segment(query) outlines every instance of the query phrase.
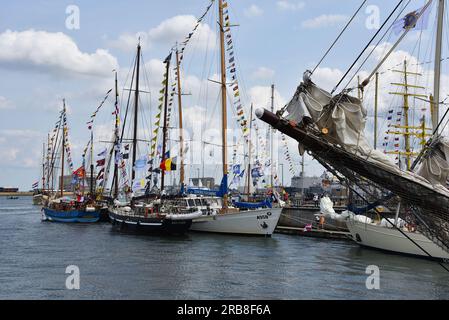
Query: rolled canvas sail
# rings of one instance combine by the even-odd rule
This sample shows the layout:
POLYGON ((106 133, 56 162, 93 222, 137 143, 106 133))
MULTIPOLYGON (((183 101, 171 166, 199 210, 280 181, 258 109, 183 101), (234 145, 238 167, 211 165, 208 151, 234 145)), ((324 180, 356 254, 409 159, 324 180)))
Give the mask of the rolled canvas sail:
POLYGON ((287 106, 287 119, 300 122, 305 118, 314 122, 320 131, 325 127, 328 131, 327 138, 342 146, 345 150, 359 155, 369 160, 378 161, 387 166, 396 169, 395 163, 383 153, 372 148, 368 142, 364 132, 367 118, 367 112, 359 99, 348 95, 339 95, 334 97, 329 93, 315 85, 306 75, 304 81, 299 87, 293 98, 287 106))

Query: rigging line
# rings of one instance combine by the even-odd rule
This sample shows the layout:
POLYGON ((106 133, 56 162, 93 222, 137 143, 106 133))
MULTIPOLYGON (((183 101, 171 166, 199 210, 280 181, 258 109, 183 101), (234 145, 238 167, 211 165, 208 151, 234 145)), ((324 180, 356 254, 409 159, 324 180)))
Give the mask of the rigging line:
POLYGON ((331 93, 332 94, 333 94, 352 69, 363 54, 368 48, 377 36, 387 23, 399 7, 404 1, 405 0, 400 0, 399 2, 394 9, 383 23, 362 51, 343 76, 334 88, 331 93))
MULTIPOLYGON (((125 110, 125 114, 123 122, 121 135, 120 139, 120 143, 122 142, 125 130, 127 117, 129 109, 129 107, 131 99, 131 95, 132 91, 129 91, 128 96, 126 108, 125 110)), ((131 81, 131 89, 132 87, 134 82, 135 70, 136 72, 137 59, 134 59, 134 64, 131 81)))
MULTIPOLYGON (((386 36, 392 27, 393 27, 394 21, 385 32, 363 61, 356 71, 350 79, 344 88, 345 89, 348 87, 355 77, 360 71, 363 67, 367 61, 372 55, 374 51, 375 51, 386 36)), ((411 0, 408 0, 408 2, 402 9, 397 16, 395 20, 395 21, 400 17, 402 13, 408 5, 409 4, 411 0)))
MULTIPOLYGON (((385 62, 388 58, 402 41, 406 36, 413 28, 409 27, 404 29, 405 30, 388 52, 377 65, 368 77, 363 81, 361 86, 364 87, 369 83, 371 79, 377 71, 385 62)), ((432 3, 432 0, 429 0, 417 15, 417 20, 421 19, 426 10, 427 10, 432 3)))
MULTIPOLYGON (((355 76, 358 74, 365 64, 367 60, 371 57, 373 53, 377 48, 393 26, 395 21, 401 16, 402 12, 404 12, 405 8, 409 5, 411 0, 408 0, 407 5, 403 6, 401 10, 396 17, 396 18, 393 22, 384 33, 377 43, 376 44, 371 50, 370 52, 360 65, 356 71, 348 82, 344 88, 345 90, 351 83, 353 79, 354 81, 355 76)), ((398 66, 403 64, 399 63, 398 66)))
POLYGON ((311 72, 311 76, 313 74, 330 52, 352 22, 358 14, 364 5, 366 4, 367 0, 364 0, 360 6, 356 11, 348 22, 334 41, 325 53, 311 72))

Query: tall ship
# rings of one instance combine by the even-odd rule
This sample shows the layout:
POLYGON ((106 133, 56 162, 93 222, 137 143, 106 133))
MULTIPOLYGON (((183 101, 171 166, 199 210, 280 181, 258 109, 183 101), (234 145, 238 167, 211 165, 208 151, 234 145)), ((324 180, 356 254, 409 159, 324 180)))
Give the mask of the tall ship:
MULTIPOLYGON (((275 114, 267 110, 259 109, 255 113, 263 121, 298 141, 300 151, 308 151, 328 170, 340 178, 350 189, 353 197, 364 200, 365 206, 350 206, 350 211, 346 212, 348 227, 354 240, 360 245, 392 252, 442 260, 449 258, 449 192, 447 185, 449 170, 449 139, 443 134, 447 121, 447 112, 440 118, 439 107, 444 104, 441 93, 441 72, 442 48, 445 0, 429 1, 421 8, 402 16, 403 7, 398 4, 385 21, 381 29, 374 35, 369 44, 331 92, 322 89, 312 81, 313 75, 325 56, 315 69, 304 73, 303 80, 292 99, 282 110, 275 114), (410 32, 424 29, 433 4, 436 12, 433 82, 434 89, 430 99, 410 90, 414 84, 402 83, 400 94, 404 99, 405 108, 409 97, 414 97, 430 104, 432 128, 430 136, 427 136, 425 122, 422 126, 421 137, 425 142, 420 151, 414 153, 409 142, 415 129, 410 124, 401 122, 390 129, 406 133, 405 151, 396 150, 397 161, 393 161, 390 156, 370 145, 365 132, 365 125, 368 113, 360 98, 350 94, 354 90, 365 90, 397 47, 410 32), (340 93, 334 94, 364 53, 370 54, 368 48, 384 30, 386 35, 391 29, 400 37, 384 51, 372 71, 364 81, 351 88, 355 74, 340 93), (395 218, 387 217, 379 207, 392 205, 395 218)), ((408 71, 403 69, 402 75, 407 77, 408 71)), ((384 37, 380 36, 378 46, 384 37)))
MULTIPOLYGON (((202 18, 208 13, 215 1, 218 8, 218 19, 219 67, 220 73, 215 80, 209 80, 215 85, 220 87, 219 96, 219 105, 222 109, 217 112, 221 115, 221 143, 217 148, 221 148, 222 180, 218 189, 205 188, 189 186, 184 187, 184 181, 181 180, 181 194, 185 196, 185 201, 190 204, 195 203, 195 207, 201 210, 202 216, 194 219, 190 229, 199 232, 267 236, 272 235, 278 223, 282 209, 282 201, 271 183, 271 195, 264 200, 259 202, 249 201, 231 201, 229 187, 238 177, 244 177, 244 171, 246 171, 246 200, 250 200, 251 177, 254 183, 259 176, 260 165, 251 168, 252 160, 251 153, 257 139, 252 139, 253 107, 249 113, 244 107, 242 102, 237 74, 231 29, 233 26, 230 21, 229 8, 229 1, 217 0, 211 2, 202 18), (231 168, 229 164, 227 130, 232 129, 228 122, 229 102, 237 115, 237 131, 241 132, 241 140, 246 148, 246 165, 237 164, 231 168), (228 178, 231 173, 235 175, 233 181, 228 178), (232 101, 227 101, 230 96, 232 101), (241 170, 243 166, 245 170, 241 170)), ((179 55, 184 53, 185 46, 181 48, 181 53, 177 52, 177 80, 181 79, 179 64, 179 55)), ((178 99, 183 95, 178 86, 178 99)), ((186 39, 187 43, 193 34, 189 34, 186 39)), ((181 164, 181 170, 185 167, 181 164)), ((236 153, 234 150, 233 159, 236 153)))
MULTIPOLYGON (((113 226, 121 230, 146 233, 162 233, 166 234, 179 233, 184 233, 190 228, 193 218, 198 217, 201 213, 194 208, 187 208, 180 205, 178 199, 168 196, 163 192, 164 176, 162 175, 162 188, 150 191, 146 181, 151 178, 146 173, 146 169, 153 160, 153 151, 148 152, 148 144, 157 140, 157 135, 163 117, 163 127, 164 133, 162 153, 166 154, 167 135, 169 111, 168 73, 171 59, 171 54, 165 59, 166 73, 164 77, 162 95, 157 116, 158 122, 154 130, 146 130, 153 133, 152 137, 146 138, 139 136, 139 116, 142 116, 140 101, 141 97, 140 77, 142 55, 140 41, 134 63, 132 83, 136 85, 130 92, 125 113, 121 122, 118 103, 117 78, 116 82, 116 113, 114 146, 110 153, 114 163, 112 187, 112 196, 108 206, 109 216, 113 226), (134 93, 134 105, 130 106, 131 91, 134 93), (138 149, 140 145, 143 154, 138 157, 138 149), (131 132, 131 139, 127 138, 126 132, 131 132), (132 122, 127 131, 126 126, 128 122, 132 122), (133 116, 131 120, 127 119, 130 114, 133 116), (131 160, 130 167, 127 159, 131 160), (119 123, 124 123, 120 128, 119 123)), ((172 170, 171 160, 168 155, 162 162, 168 165, 162 169, 165 170, 172 170)))
POLYGON ((90 223, 97 222, 100 216, 99 212, 95 206, 95 201, 92 197, 86 198, 79 198, 75 199, 66 195, 65 190, 65 181, 64 176, 65 164, 67 163, 71 172, 74 172, 68 135, 67 115, 66 110, 66 104, 64 99, 62 110, 51 139, 52 145, 51 152, 51 156, 47 181, 51 181, 52 190, 54 182, 57 178, 56 172, 58 161, 60 166, 59 191, 54 193, 46 199, 42 210, 43 214, 43 220, 54 222, 69 223, 90 223))

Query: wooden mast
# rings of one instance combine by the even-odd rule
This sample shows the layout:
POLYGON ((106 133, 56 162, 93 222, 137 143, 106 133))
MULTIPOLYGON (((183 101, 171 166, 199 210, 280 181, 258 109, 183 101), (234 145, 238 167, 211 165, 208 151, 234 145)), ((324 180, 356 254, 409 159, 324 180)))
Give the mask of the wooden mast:
POLYGON ((380 73, 376 72, 375 77, 375 94, 374 113, 374 148, 376 151, 377 147, 377 138, 378 122, 378 118, 377 120, 378 114, 378 99, 379 79, 379 74, 380 73))
POLYGON ((139 88, 140 68, 140 64, 141 48, 140 39, 137 48, 137 53, 136 76, 135 97, 134 120, 134 127, 133 142, 132 165, 132 176, 131 183, 134 183, 134 181, 136 173, 134 166, 135 166, 137 151, 137 146, 138 124, 138 118, 139 96, 139 88))
POLYGON ((45 191, 45 151, 46 145, 44 141, 43 145, 42 162, 42 189, 41 193, 43 194, 45 191))
POLYGON ((435 55, 434 78, 434 91, 433 93, 434 105, 432 109, 432 121, 433 129, 435 130, 439 123, 439 114, 440 92, 441 70, 442 42, 443 32, 444 10, 445 0, 439 0, 438 9, 437 33, 436 38, 435 55))
POLYGON ((47 191, 49 191, 50 187, 50 180, 49 182, 50 176, 50 133, 48 133, 47 136, 47 151, 46 155, 47 175, 46 179, 47 191))
MULTIPOLYGON (((222 153, 223 173, 223 177, 227 176, 228 172, 227 153, 227 139, 226 135, 227 123, 227 102, 226 73, 225 48, 225 41, 223 11, 223 0, 218 0, 219 14, 220 40, 220 49, 221 71, 221 85, 222 119, 222 153)), ((228 197, 227 193, 223 195, 223 209, 228 209, 228 197)))
POLYGON ((248 143, 248 159, 247 178, 247 189, 248 201, 250 200, 251 188, 251 163, 252 159, 251 144, 252 133, 253 113, 253 104, 251 104, 250 124, 250 129, 248 143))
MULTIPOLYGON (((168 113, 168 79, 170 64, 172 53, 169 55, 164 62, 165 62, 166 66, 165 78, 164 109, 164 113, 163 134, 162 157, 162 161, 165 161, 166 150, 167 139, 168 127, 167 119, 168 113)), ((161 175, 161 192, 164 190, 165 186, 165 170, 162 170, 161 175)))
POLYGON ((61 166, 60 188, 61 199, 64 195, 64 190, 63 192, 64 186, 64 168, 65 148, 65 138, 66 136, 65 131, 66 129, 64 123, 64 119, 66 116, 66 108, 65 99, 63 99, 63 107, 62 126, 62 139, 61 166))
POLYGON ((119 138, 119 130, 118 126, 119 122, 118 105, 118 96, 119 98, 118 89, 118 79, 117 70, 115 73, 115 111, 116 115, 115 124, 115 143, 114 147, 115 151, 114 156, 115 156, 114 161, 114 199, 117 199, 118 195, 118 167, 117 156, 119 152, 119 150, 117 150, 118 146, 119 138))
POLYGON ((182 101, 182 97, 181 78, 180 63, 179 56, 179 52, 180 51, 176 50, 176 59, 177 67, 176 65, 177 73, 178 96, 178 103, 179 123, 180 137, 179 135, 180 143, 180 155, 181 159, 180 176, 180 183, 181 187, 184 186, 185 180, 184 161, 183 128, 183 122, 182 101))
MULTIPOLYGON (((270 127, 270 155, 271 157, 270 162, 271 174, 270 176, 271 182, 270 184, 272 189, 274 190, 274 169, 273 171, 274 165, 274 128, 270 127)), ((274 98, 275 86, 273 83, 271 86, 271 112, 274 113, 274 98)))
POLYGON ((91 155, 90 164, 90 195, 91 199, 94 199, 94 167, 93 160, 94 156, 93 151, 93 129, 91 129, 90 151, 91 155))

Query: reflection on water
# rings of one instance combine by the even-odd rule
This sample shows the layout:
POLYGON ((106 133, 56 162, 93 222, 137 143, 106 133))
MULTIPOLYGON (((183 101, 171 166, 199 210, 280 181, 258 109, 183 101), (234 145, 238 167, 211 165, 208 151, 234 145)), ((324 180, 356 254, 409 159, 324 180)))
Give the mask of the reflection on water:
POLYGON ((351 242, 306 238, 296 236, 274 235, 272 239, 204 234, 190 234, 183 236, 168 237, 122 234, 113 230, 109 224, 67 225, 40 222, 40 208, 31 206, 31 199, 25 197, 18 200, 0 199, 0 299, 240 299, 449 299, 449 275, 435 262, 385 253, 360 247, 351 242), (65 268, 69 265, 78 265, 81 273, 81 291, 70 291, 65 289, 65 268), (367 265, 377 265, 380 269, 380 290, 367 290, 365 286, 367 276, 365 272, 367 265))

